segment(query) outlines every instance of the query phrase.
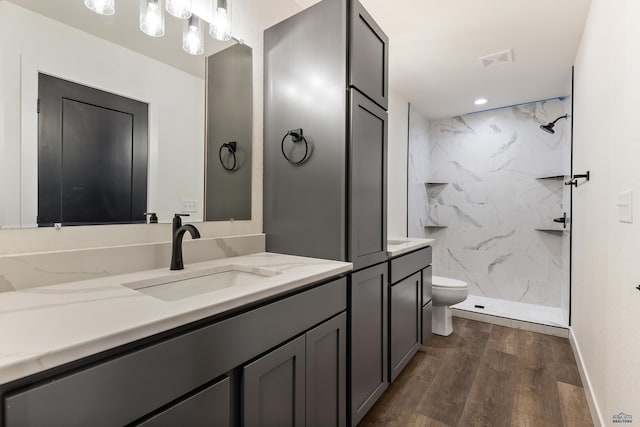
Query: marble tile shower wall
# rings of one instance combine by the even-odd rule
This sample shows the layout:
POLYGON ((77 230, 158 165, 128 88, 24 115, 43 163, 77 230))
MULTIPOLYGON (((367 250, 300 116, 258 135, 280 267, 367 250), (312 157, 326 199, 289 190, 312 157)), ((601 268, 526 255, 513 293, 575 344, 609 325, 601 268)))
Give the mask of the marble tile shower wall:
POLYGON ((543 177, 569 174, 566 151, 570 150, 568 134, 570 129, 566 122, 558 123, 556 135, 545 134, 538 126, 565 113, 567 101, 555 100, 430 122, 428 142, 427 181, 422 183, 427 200, 424 235, 438 239, 434 255, 434 274, 464 279, 470 284, 470 294, 515 301, 560 307, 563 286, 567 286, 566 273, 568 268, 563 242, 568 236, 561 232, 538 231, 541 229, 562 229, 553 220, 567 210, 562 179, 539 179, 543 177))

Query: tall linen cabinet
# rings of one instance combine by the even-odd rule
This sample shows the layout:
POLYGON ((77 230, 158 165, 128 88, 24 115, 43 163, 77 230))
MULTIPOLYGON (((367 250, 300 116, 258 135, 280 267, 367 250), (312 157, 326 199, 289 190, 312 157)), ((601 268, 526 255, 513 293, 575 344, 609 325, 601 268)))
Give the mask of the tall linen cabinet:
POLYGON ((357 0, 324 0, 266 30, 264 35, 265 73, 264 160, 264 224, 267 251, 353 262, 355 268, 348 285, 350 360, 348 364, 348 424, 357 424, 388 386, 388 296, 386 234, 388 99, 388 39, 369 14, 357 0), (306 139, 295 142, 290 130, 306 139))

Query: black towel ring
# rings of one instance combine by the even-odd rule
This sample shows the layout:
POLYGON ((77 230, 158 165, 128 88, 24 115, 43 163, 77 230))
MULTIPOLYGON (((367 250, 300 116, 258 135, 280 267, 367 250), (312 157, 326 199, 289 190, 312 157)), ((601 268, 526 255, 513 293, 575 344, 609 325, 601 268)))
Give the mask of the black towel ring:
POLYGON ((236 153, 237 149, 237 142, 233 141, 231 142, 222 144, 219 150, 219 159, 222 166, 225 170, 229 171, 233 171, 236 169, 237 161, 236 153), (222 152, 225 147, 231 155, 233 159, 233 164, 230 168, 226 166, 222 158, 222 152))
POLYGON ((290 163, 294 165, 298 165, 304 163, 308 158, 309 150, 309 146, 307 141, 303 134, 303 128, 288 131, 282 139, 281 144, 281 151, 286 160, 290 163), (284 148, 284 142, 288 136, 292 137, 292 143, 304 142, 305 146, 305 151, 304 155, 301 160, 297 161, 291 160, 286 154, 284 148))

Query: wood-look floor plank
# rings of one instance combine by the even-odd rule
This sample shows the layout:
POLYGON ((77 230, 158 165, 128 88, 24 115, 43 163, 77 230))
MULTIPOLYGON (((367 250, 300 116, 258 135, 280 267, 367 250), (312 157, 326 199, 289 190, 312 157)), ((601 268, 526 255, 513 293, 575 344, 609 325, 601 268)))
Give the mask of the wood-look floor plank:
POLYGON ((441 369, 432 380, 421 399, 417 407, 417 413, 433 419, 451 425, 456 425, 466 402, 467 397, 472 385, 480 361, 476 354, 464 352, 458 352, 450 356, 442 365, 441 369))
POLYGON ((518 358, 514 355, 487 349, 486 353, 475 377, 474 382, 458 425, 469 426, 478 426, 507 427, 511 426, 511 418, 514 396, 518 382, 517 374, 519 366, 518 358))
POLYGON ((532 332, 496 325, 495 324, 491 331, 491 335, 487 343, 487 347, 494 350, 518 356, 520 356, 526 353, 532 345, 534 341, 534 337, 532 332))
POLYGON ((568 340, 454 317, 454 334, 448 337, 435 336, 424 345, 410 363, 363 420, 359 426, 399 426, 460 427, 476 426, 543 427, 592 426, 588 409, 568 340))
POLYGON ((563 426, 575 426, 586 427, 593 426, 584 392, 582 388, 569 384, 558 382, 557 385, 559 395, 562 414, 563 426))
POLYGON ((417 407, 418 413, 437 421, 452 425, 457 425, 473 383, 477 370, 481 363, 483 354, 485 350, 491 324, 488 328, 477 322, 467 321, 463 327, 449 337, 438 337, 438 341, 453 337, 457 343, 453 350, 442 356, 444 360, 440 369, 436 374, 417 407))
POLYGON ((537 369, 525 368, 520 371, 520 376, 515 396, 513 408, 513 412, 530 415, 544 420, 553 424, 562 425, 562 416, 554 371, 549 369, 537 369))
POLYGON ((557 381, 573 385, 578 387, 582 387, 582 383, 579 372, 571 346, 568 340, 558 337, 553 337, 550 341, 552 344, 552 354, 554 361, 554 367, 556 371, 556 377, 557 381))
POLYGON ((529 414, 518 412, 513 412, 511 420, 511 427, 561 427, 563 424, 558 424, 552 423, 542 418, 529 414))

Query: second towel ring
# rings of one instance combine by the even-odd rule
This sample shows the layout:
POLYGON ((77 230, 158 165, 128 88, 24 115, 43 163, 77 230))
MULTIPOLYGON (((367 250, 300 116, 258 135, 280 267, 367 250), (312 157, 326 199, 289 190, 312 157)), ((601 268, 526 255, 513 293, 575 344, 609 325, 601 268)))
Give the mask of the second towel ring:
POLYGON ((225 170, 229 171, 233 171, 236 169, 237 163, 236 150, 237 152, 237 142, 231 141, 232 142, 222 144, 219 150, 219 159, 222 166, 225 170), (224 148, 227 148, 233 159, 233 163, 230 168, 226 166, 222 158, 222 152, 224 148))
POLYGON ((281 151, 286 160, 293 165, 297 165, 301 164, 307 160, 309 152, 309 145, 306 139, 303 134, 303 128, 288 131, 282 139, 281 144, 281 151), (305 146, 305 151, 304 155, 301 160, 297 161, 291 160, 286 154, 284 148, 284 143, 288 136, 292 136, 292 142, 296 143, 303 141, 305 146))

